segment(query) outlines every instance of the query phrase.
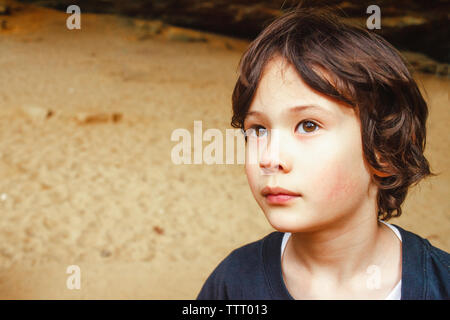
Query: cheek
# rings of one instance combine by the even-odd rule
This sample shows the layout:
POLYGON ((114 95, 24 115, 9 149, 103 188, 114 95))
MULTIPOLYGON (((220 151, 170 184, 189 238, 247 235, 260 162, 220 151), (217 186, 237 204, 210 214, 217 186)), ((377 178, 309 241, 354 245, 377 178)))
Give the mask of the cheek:
POLYGON ((318 178, 322 183, 322 187, 323 193, 324 200, 328 202, 347 201, 353 197, 362 190, 363 180, 360 175, 356 174, 354 170, 349 170, 350 167, 339 164, 335 164, 323 171, 318 178))
POLYGON ((361 197, 362 192, 366 191, 370 177, 364 165, 362 154, 362 148, 361 141, 357 139, 359 130, 356 126, 354 131, 346 131, 339 134, 334 142, 326 144, 330 146, 334 146, 334 148, 321 148, 321 150, 327 150, 315 159, 320 159, 316 167, 320 172, 316 171, 317 177, 317 185, 321 200, 332 203, 345 202, 351 202, 361 197))
POLYGON ((255 188, 257 183, 256 170, 255 165, 250 165, 246 164, 245 167, 245 174, 246 174, 249 185, 252 191, 252 193, 255 188))

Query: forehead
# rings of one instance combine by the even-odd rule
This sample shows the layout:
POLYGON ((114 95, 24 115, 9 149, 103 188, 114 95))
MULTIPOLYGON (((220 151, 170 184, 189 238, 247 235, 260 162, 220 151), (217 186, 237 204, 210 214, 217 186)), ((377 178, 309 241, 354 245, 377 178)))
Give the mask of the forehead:
POLYGON ((253 100, 248 111, 247 116, 256 116, 260 114, 273 115, 276 113, 288 113, 292 109, 326 113, 329 116, 337 117, 343 113, 349 115, 353 113, 353 109, 314 90, 307 85, 298 73, 294 66, 285 59, 279 56, 275 56, 268 61, 263 71, 253 100))

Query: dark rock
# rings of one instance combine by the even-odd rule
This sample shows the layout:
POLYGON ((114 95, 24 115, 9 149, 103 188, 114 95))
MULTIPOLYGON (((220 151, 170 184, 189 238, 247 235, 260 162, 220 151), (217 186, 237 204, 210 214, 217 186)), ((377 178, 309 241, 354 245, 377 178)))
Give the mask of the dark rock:
POLYGON ((104 250, 101 250, 100 254, 101 256, 106 258, 111 256, 112 254, 112 252, 106 249, 102 249, 104 250))
POLYGON ((131 20, 131 21, 130 25, 136 28, 138 33, 138 39, 141 40, 152 38, 157 35, 160 34, 165 26, 163 22, 159 20, 152 20, 132 19, 128 19, 131 20))
POLYGON ((6 20, 4 20, 0 19, 0 30, 6 30, 8 29, 8 25, 6 20))
POLYGON ((92 113, 82 112, 78 112, 74 117, 74 118, 78 124, 87 124, 106 123, 110 121, 114 122, 115 123, 121 121, 123 117, 123 114, 118 112, 109 113, 103 112, 92 113))
POLYGON ((155 232, 160 235, 164 234, 164 229, 158 226, 154 226, 153 228, 154 232, 155 232))
POLYGON ((9 15, 11 12, 9 5, 5 4, 1 2, 0 3, 0 15, 9 15))
MULTIPOLYGON (((267 24, 287 10, 295 6, 300 1, 296 0, 138 0, 131 1, 110 0, 21 0, 66 11, 67 6, 74 4, 79 5, 82 12, 90 12, 119 14, 135 18, 156 19, 168 24, 228 35, 252 40, 267 24)), ((398 49, 423 53, 438 62, 446 64, 450 63, 449 47, 450 29, 448 25, 448 12, 450 12, 450 3, 446 0, 380 0, 375 3, 381 8, 381 30, 373 30, 384 37, 398 49)), ((366 12, 368 6, 373 4, 373 0, 327 0, 311 0, 303 2, 305 6, 328 7, 334 7, 337 12, 348 19, 358 19, 364 22, 370 16, 366 12)), ((151 30, 143 30, 143 38, 150 37, 157 31, 151 30)), ((193 38, 180 36, 178 40, 192 42, 193 38)))
POLYGON ((409 63, 412 71, 417 71, 434 74, 438 76, 444 76, 449 77, 449 64, 439 63, 431 59, 425 55, 419 53, 409 52, 405 52, 401 52, 403 56, 409 63))
POLYGON ((192 30, 186 29, 170 27, 167 31, 165 35, 168 40, 186 42, 207 42, 207 40, 205 36, 200 32, 190 31, 192 30))

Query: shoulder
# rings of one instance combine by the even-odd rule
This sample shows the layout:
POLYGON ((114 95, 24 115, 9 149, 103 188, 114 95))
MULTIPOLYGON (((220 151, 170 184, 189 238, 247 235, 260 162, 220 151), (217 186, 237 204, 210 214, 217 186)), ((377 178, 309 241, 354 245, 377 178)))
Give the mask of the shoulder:
POLYGON ((425 269, 426 271, 425 277, 427 286, 426 297, 428 299, 450 299, 450 281, 449 277, 450 259, 450 255, 449 253, 434 246, 426 239, 423 239, 426 253, 425 269))
POLYGON ((428 239, 422 238, 421 236, 414 233, 406 230, 396 225, 394 225, 400 232, 404 241, 407 246, 406 249, 411 250, 424 250, 425 254, 429 254, 433 259, 437 261, 437 263, 441 263, 448 266, 450 259, 450 254, 443 250, 434 246, 430 243, 428 239))
POLYGON ((228 260, 229 265, 242 271, 245 271, 255 266, 255 264, 259 264, 262 263, 262 259, 264 252, 264 247, 277 248, 277 246, 281 245, 281 240, 283 233, 275 231, 258 240, 245 245, 233 250, 225 260, 228 260))
POLYGON ((240 247, 234 250, 227 256, 223 259, 210 275, 204 284, 197 298, 198 299, 245 299, 248 294, 244 291, 250 286, 256 286, 265 284, 263 258, 263 248, 267 245, 279 242, 282 236, 281 232, 272 232, 263 238, 240 247))
POLYGON ((403 250, 402 258, 403 274, 406 279, 402 279, 402 283, 406 284, 404 280, 419 284, 413 286, 418 295, 424 299, 450 299, 450 282, 448 277, 450 262, 450 254, 447 252, 434 246, 426 239, 412 232, 405 230, 399 226, 395 225, 399 230, 402 236, 403 250))

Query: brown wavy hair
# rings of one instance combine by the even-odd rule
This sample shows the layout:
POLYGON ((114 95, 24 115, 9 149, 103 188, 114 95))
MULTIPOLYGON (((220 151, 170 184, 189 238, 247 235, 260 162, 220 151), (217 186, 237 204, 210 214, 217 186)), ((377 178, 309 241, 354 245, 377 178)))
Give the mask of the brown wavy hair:
POLYGON ((424 155, 426 140, 426 120, 428 116, 428 107, 407 67, 407 64, 396 49, 380 36, 363 28, 346 24, 328 10, 297 7, 279 17, 266 27, 249 46, 241 58, 239 65, 239 77, 235 85, 232 97, 233 114, 231 123, 232 127, 244 129, 244 121, 252 101, 265 66, 272 57, 278 54, 294 66, 299 75, 310 88, 325 95, 330 98, 354 108, 360 118, 364 157, 369 165, 374 183, 378 186, 377 202, 378 208, 378 218, 386 221, 393 217, 399 217, 402 212, 401 205, 405 200, 409 187, 416 184, 423 178, 437 175, 430 171, 430 166, 424 155))

